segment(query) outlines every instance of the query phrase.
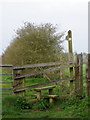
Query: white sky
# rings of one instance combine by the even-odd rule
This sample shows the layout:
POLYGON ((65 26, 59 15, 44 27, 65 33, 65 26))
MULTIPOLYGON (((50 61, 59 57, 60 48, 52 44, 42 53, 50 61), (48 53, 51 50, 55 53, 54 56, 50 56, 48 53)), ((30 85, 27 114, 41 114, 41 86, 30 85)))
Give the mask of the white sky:
MULTIPOLYGON (((23 23, 27 21, 33 23, 39 24, 42 23, 46 23, 48 22, 53 24, 53 25, 57 24, 59 26, 58 30, 61 32, 64 31, 68 31, 66 30, 71 29, 73 32, 73 46, 74 52, 79 52, 77 53, 83 52, 87 52, 88 50, 88 0, 12 0, 4 0, 0 1, 0 41, 2 44, 2 46, 0 43, 0 55, 6 48, 8 46, 15 35, 15 31, 21 26, 23 26, 23 23)), ((65 49, 67 52, 67 42, 64 43, 65 49)))

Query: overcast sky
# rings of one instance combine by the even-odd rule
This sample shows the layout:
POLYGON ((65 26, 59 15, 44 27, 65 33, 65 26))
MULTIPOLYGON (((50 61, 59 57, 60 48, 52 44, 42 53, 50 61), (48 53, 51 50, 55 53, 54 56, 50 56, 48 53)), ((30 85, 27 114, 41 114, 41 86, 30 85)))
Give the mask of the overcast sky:
MULTIPOLYGON (((24 0, 13 0, 13 2, 12 2, 9 0, 4 0, 0 1, 0 42, 2 45, 0 44, 0 56, 2 53, 10 43, 12 39, 13 39, 15 35, 15 31, 22 26, 23 26, 23 23, 27 21, 33 23, 37 24, 44 23, 51 23, 54 25, 58 24, 58 31, 63 32, 61 31, 66 31, 70 29, 72 30, 73 34, 73 48, 74 52, 79 52, 77 53, 83 52, 87 52, 88 50, 88 0, 24 0)), ((67 42, 65 42, 64 45, 66 52, 67 50, 67 42)))

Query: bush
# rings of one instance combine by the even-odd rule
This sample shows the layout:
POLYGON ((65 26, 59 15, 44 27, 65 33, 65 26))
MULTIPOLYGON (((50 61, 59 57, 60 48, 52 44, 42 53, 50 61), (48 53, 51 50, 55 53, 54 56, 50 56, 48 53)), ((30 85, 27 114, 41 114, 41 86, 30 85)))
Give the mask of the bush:
POLYGON ((44 110, 48 109, 52 107, 50 103, 47 101, 49 100, 47 100, 43 98, 39 100, 37 100, 39 101, 33 104, 33 108, 32 109, 40 110, 44 110))
POLYGON ((16 101, 15 106, 20 109, 30 109, 31 107, 31 106, 24 97, 18 97, 18 99, 16 101))

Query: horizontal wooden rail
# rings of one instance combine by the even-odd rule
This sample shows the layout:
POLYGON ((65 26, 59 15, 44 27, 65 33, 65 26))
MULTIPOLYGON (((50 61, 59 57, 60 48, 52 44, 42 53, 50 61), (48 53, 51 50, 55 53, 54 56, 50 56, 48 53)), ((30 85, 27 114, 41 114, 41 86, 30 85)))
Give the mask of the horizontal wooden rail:
POLYGON ((38 92, 39 91, 43 90, 52 89, 56 87, 57 86, 46 86, 48 87, 38 88, 33 89, 38 92))
POLYGON ((70 65, 65 66, 67 65, 62 65, 62 66, 51 68, 38 71, 32 72, 27 74, 21 75, 23 76, 15 77, 14 80, 16 80, 26 78, 40 74, 42 74, 48 72, 60 70, 64 68, 70 67, 68 66, 70 65))
POLYGON ((54 84, 59 83, 65 81, 69 81, 75 78, 69 78, 67 79, 63 79, 57 80, 53 80, 49 82, 42 83, 34 85, 23 87, 22 88, 20 87, 16 88, 18 89, 13 89, 14 91, 14 93, 21 92, 21 91, 33 88, 38 87, 45 85, 54 84))
POLYGON ((27 68, 31 68, 40 67, 51 66, 55 65, 59 65, 63 64, 64 65, 73 64, 73 62, 64 62, 66 63, 62 62, 53 62, 49 63, 45 63, 37 64, 26 65, 14 67, 13 69, 16 70, 27 68))

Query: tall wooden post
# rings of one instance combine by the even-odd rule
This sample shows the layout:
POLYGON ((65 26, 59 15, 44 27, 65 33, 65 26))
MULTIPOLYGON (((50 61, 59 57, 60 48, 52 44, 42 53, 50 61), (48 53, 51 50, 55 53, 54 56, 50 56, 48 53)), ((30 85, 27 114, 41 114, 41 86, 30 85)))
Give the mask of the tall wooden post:
POLYGON ((90 97, 90 54, 88 54, 87 57, 87 62, 86 75, 86 95, 90 97))
MULTIPOLYGON (((72 61, 73 59, 73 54, 72 41, 72 31, 70 29, 68 32, 68 36, 67 34, 66 38, 68 41, 68 47, 69 57, 69 61, 72 61)), ((70 81, 70 95, 73 93, 74 89, 73 79, 71 80, 70 81)), ((73 77, 73 67, 71 65, 69 69, 70 71, 70 77, 73 77)))
POLYGON ((76 94, 78 97, 82 97, 83 91, 83 61, 82 54, 79 54, 75 56, 75 90, 76 94))
POLYGON ((83 58, 82 54, 83 53, 79 54, 79 96, 82 97, 83 91, 83 58))
POLYGON ((75 56, 75 68, 74 66, 75 70, 75 92, 78 97, 79 89, 79 59, 77 53, 75 56))
MULTIPOLYGON (((23 78, 22 81, 21 87, 25 87, 25 78, 23 78)), ((25 90, 21 92, 23 93, 21 93, 23 97, 25 95, 25 91, 25 90)), ((25 72, 25 68, 23 68, 21 73, 24 74, 25 72)))

